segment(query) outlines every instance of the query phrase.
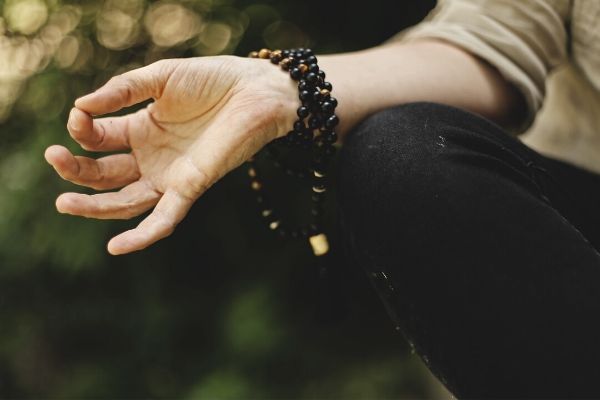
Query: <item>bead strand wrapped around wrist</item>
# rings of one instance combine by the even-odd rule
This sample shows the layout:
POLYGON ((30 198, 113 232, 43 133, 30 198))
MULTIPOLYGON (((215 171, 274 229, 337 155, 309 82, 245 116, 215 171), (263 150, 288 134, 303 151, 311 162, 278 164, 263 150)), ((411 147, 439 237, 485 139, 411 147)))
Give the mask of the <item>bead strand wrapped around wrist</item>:
POLYGON ((278 233, 280 237, 308 238, 315 255, 322 255, 328 252, 327 238, 322 230, 323 205, 327 191, 326 178, 328 165, 335 152, 334 143, 338 140, 334 128, 340 123, 335 111, 338 104, 336 99, 331 96, 332 85, 325 80, 326 74, 319 68, 317 58, 310 49, 296 48, 285 50, 275 50, 263 49, 249 53, 250 58, 267 59, 289 73, 290 77, 297 82, 300 103, 296 113, 298 118, 294 123, 292 129, 284 136, 274 140, 265 147, 267 155, 272 158, 275 166, 283 169, 287 175, 312 180, 312 219, 310 223, 293 229, 281 220, 280 216, 269 204, 263 191, 263 185, 255 156, 248 161, 248 173, 251 180, 251 187, 256 193, 262 216, 266 221, 270 229, 278 233), (278 146, 295 147, 311 153, 311 164, 308 168, 296 169, 289 165, 279 154, 278 146))

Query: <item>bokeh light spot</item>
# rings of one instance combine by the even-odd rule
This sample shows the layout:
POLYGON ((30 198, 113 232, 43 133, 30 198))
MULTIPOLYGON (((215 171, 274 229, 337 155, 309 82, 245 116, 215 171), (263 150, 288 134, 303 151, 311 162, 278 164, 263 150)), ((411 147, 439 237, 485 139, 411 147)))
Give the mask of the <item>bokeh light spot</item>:
POLYGON ((10 30, 27 35, 35 33, 46 21, 48 17, 48 10, 46 4, 40 0, 8 0, 4 6, 4 16, 6 17, 10 30))
POLYGON ((190 39, 198 33, 201 27, 202 20, 200 16, 191 10, 180 5, 168 3, 159 3, 150 7, 145 17, 145 26, 154 44, 163 47, 171 47, 184 42, 190 39))

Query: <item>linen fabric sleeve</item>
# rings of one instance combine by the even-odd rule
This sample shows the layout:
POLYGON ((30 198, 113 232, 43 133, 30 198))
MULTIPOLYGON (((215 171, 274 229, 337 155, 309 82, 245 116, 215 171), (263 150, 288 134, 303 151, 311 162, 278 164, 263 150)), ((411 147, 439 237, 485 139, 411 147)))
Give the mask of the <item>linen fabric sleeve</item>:
POLYGON ((412 40, 420 38, 431 38, 443 40, 462 48, 486 61, 498 70, 501 75, 522 93, 526 101, 526 118, 516 130, 521 133, 530 126, 543 102, 545 94, 545 80, 551 70, 567 59, 567 22, 571 7, 570 0, 439 0, 437 5, 422 22, 395 35, 387 42, 399 40, 412 40))

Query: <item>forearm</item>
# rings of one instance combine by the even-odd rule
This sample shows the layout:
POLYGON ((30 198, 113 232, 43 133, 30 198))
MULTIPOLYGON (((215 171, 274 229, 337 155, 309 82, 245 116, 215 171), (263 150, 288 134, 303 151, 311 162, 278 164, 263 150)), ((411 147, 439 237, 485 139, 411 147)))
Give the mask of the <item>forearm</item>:
POLYGON ((371 114, 388 107, 416 101, 431 101, 462 108, 477 113, 502 125, 511 125, 522 117, 523 101, 519 93, 490 65, 465 51, 450 44, 433 40, 420 40, 406 43, 401 42, 384 45, 352 53, 319 56, 319 64, 327 74, 327 80, 333 83, 333 94, 339 101, 337 112, 341 122, 337 132, 341 138, 360 121, 371 114))

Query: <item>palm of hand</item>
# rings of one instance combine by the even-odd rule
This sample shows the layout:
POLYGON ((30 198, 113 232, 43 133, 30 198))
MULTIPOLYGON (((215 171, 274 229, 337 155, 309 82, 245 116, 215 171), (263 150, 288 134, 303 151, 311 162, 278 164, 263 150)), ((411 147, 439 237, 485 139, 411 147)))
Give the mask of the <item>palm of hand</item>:
POLYGON ((71 136, 87 150, 106 151, 131 149, 129 153, 115 154, 95 160, 73 155, 63 146, 50 146, 46 152, 46 159, 64 179, 100 190, 123 187, 120 191, 88 195, 67 192, 57 198, 57 208, 62 212, 96 218, 132 218, 154 207, 154 211, 135 228, 119 235, 109 242, 108 250, 115 255, 141 249, 172 233, 176 225, 184 218, 194 201, 217 180, 250 157, 266 143, 283 133, 279 126, 289 126, 289 121, 278 121, 275 115, 288 106, 289 97, 282 97, 281 88, 274 90, 272 81, 265 81, 263 65, 248 64, 249 60, 226 56, 203 59, 167 60, 114 78, 99 90, 78 100, 70 116, 68 126, 71 136), (92 119, 91 115, 105 114, 150 98, 156 99, 148 107, 127 116, 92 119))

